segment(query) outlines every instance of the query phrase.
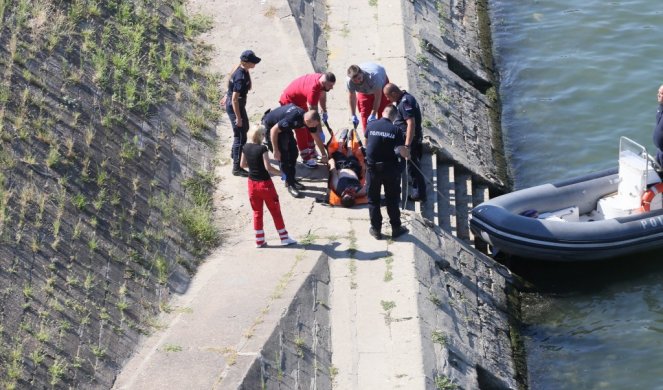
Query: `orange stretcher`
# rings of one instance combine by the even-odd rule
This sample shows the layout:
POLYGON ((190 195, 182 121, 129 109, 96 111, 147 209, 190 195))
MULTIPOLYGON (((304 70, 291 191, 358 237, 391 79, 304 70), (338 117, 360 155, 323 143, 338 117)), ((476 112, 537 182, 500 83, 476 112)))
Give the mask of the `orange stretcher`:
MULTIPOLYGON (((327 154, 331 157, 334 152, 339 151, 346 155, 349 149, 359 162, 363 172, 365 172, 365 166, 366 162, 363 150, 363 145, 357 133, 356 129, 351 130, 349 129, 342 130, 338 135, 334 134, 327 123, 325 123, 330 134, 330 140, 327 146, 327 154)), ((333 206, 341 206, 341 194, 337 194, 332 187, 331 172, 328 179, 329 196, 329 204, 333 206)), ((355 204, 364 204, 368 203, 368 197, 365 195, 355 197, 355 204)), ((362 186, 365 186, 365 174, 359 179, 362 186)))

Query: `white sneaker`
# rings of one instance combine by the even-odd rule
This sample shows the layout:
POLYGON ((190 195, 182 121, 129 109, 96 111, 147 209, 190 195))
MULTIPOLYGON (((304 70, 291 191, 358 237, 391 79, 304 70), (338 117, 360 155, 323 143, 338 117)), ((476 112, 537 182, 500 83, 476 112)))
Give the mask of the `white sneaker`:
POLYGON ((281 245, 284 246, 293 245, 297 244, 297 241, 289 237, 281 240, 281 245))
POLYGON ((264 242, 260 244, 256 244, 256 248, 262 248, 267 246, 267 242, 264 242))
POLYGON ((315 159, 310 159, 303 162, 303 163, 307 168, 311 168, 312 169, 317 168, 318 165, 315 159))

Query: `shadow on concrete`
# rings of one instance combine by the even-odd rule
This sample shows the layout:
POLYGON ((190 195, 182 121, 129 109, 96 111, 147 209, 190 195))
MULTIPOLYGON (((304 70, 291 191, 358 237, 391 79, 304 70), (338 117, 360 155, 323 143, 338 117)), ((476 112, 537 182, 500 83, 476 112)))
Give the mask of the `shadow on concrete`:
POLYGON ((336 241, 328 244, 309 244, 303 247, 307 250, 317 250, 326 254, 330 260, 344 259, 342 260, 352 259, 360 261, 368 261, 377 260, 382 258, 392 256, 391 252, 386 250, 372 251, 365 251, 357 249, 348 249, 340 250, 336 249, 342 244, 336 241))

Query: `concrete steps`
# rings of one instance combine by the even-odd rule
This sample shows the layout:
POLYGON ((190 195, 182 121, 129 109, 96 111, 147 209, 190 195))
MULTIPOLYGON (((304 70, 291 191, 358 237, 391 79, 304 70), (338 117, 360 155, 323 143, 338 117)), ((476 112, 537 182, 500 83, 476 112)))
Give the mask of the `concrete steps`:
POLYGON ((432 221, 444 230, 449 232, 454 236, 473 246, 482 252, 487 253, 488 247, 480 238, 474 237, 469 228, 469 219, 472 208, 489 199, 489 186, 484 182, 476 177, 466 168, 442 156, 432 153, 425 153, 421 161, 420 167, 428 181, 427 190, 427 197, 429 201, 425 203, 416 203, 408 202, 406 208, 420 213, 424 217, 432 221))

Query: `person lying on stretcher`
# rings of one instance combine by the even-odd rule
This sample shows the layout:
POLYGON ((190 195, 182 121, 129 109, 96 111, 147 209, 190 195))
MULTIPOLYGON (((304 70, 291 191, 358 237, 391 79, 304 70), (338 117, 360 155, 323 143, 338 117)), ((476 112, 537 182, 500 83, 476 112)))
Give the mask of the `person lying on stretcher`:
POLYGON ((366 168, 353 153, 352 149, 345 147, 340 147, 331 154, 329 162, 330 170, 330 187, 341 199, 341 205, 344 207, 351 207, 355 205, 356 198, 366 196, 366 186, 362 184, 366 172, 366 168))

